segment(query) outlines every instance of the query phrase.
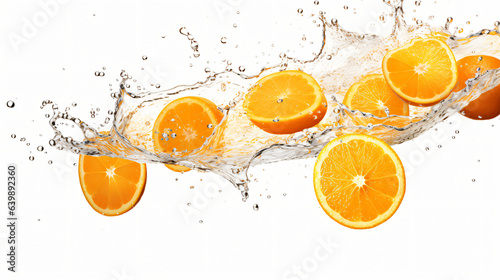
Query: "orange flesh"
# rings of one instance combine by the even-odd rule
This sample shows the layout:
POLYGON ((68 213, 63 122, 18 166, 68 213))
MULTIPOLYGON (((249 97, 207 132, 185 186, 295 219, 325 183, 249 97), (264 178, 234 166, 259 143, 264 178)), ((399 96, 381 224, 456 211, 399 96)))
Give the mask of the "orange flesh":
POLYGON ((145 164, 137 163, 133 161, 103 156, 99 157, 85 156, 81 156, 79 161, 80 165, 79 170, 81 187, 89 203, 96 211, 105 215, 118 215, 124 213, 132 208, 138 201, 142 195, 146 180, 146 169, 145 164))

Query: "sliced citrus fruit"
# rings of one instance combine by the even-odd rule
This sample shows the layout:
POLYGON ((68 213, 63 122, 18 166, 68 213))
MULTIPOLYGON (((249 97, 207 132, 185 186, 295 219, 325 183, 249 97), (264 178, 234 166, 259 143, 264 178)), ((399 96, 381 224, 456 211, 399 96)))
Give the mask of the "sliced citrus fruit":
POLYGON ((358 110, 363 112, 372 114, 378 117, 385 117, 389 115, 409 116, 409 104, 404 101, 389 87, 382 74, 373 74, 365 77, 360 81, 352 85, 344 97, 343 104, 352 110, 358 110))
MULTIPOLYGON (((496 86, 488 91, 483 93, 476 99, 471 102, 460 111, 463 115, 469 118, 477 120, 486 120, 494 118, 500 114, 500 86, 496 86)), ((458 68, 458 81, 454 91, 457 92, 465 88, 467 80, 475 77, 476 74, 483 74, 488 70, 500 68, 500 60, 492 56, 480 55, 476 55, 472 56, 468 56, 461 59, 457 62, 458 68)))
POLYGON ((431 106, 446 98, 451 92, 457 81, 457 68, 455 58, 453 53, 446 43, 441 40, 434 38, 417 38, 405 45, 390 51, 385 55, 382 65, 383 73, 390 87, 403 99, 413 105, 422 106, 431 106))
POLYGON ((254 124, 266 132, 274 134, 288 134, 297 132, 307 128, 313 127, 321 121, 325 115, 327 110, 327 101, 319 85, 313 77, 301 71, 295 70, 287 70, 268 75, 258 81, 250 90, 245 98, 243 106, 247 115, 254 124))
POLYGON ((114 216, 123 214, 133 208, 139 201, 144 191, 147 177, 146 164, 123 159, 104 156, 97 157, 84 155, 80 155, 79 160, 79 178, 81 187, 85 197, 93 209, 99 213, 108 216, 114 216))
POLYGON ((171 170, 177 172, 187 172, 191 170, 190 168, 181 165, 171 164, 165 164, 166 167, 171 170))
POLYGON ((330 142, 323 148, 318 157, 314 169, 314 185, 317 198, 321 206, 328 216, 339 223, 347 227, 358 229, 372 228, 388 220, 397 210, 403 198, 405 191, 405 177, 403 165, 394 150, 386 143, 376 137, 360 134, 348 134, 335 139, 330 142))
POLYGON ((175 153, 174 155, 183 156, 202 146, 223 118, 223 114, 212 101, 201 97, 190 96, 176 99, 167 104, 156 119, 153 129, 153 140, 154 148, 157 153, 175 153))

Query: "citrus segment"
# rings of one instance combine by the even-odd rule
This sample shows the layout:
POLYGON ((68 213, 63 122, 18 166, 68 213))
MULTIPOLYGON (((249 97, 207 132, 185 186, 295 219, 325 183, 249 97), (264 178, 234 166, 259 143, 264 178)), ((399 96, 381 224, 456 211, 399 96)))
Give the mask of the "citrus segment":
POLYGON ((385 117, 389 115, 409 116, 409 104, 404 101, 389 87, 382 74, 373 74, 365 77, 360 81, 352 85, 344 97, 343 104, 352 110, 358 110, 363 112, 372 114, 378 117, 385 117))
POLYGON ((451 92, 457 81, 457 68, 455 58, 451 50, 446 43, 441 40, 434 38, 418 38, 401 47, 390 51, 385 56, 382 63, 383 74, 391 88, 403 99, 413 105, 422 106, 431 106, 446 98, 451 92))
POLYGON ((184 97, 174 100, 166 105, 157 118, 153 128, 153 139, 155 152, 160 153, 175 153, 174 155, 183 156, 201 147, 223 118, 223 114, 212 101, 201 97, 189 96, 191 97, 184 97))
MULTIPOLYGON (((500 114, 500 86, 496 86, 488 91, 483 93, 476 99, 471 102, 465 107, 462 109, 461 114, 469 118, 477 120, 486 120, 494 118, 500 114)), ((454 91, 457 92, 465 88, 467 80, 473 78, 478 74, 483 74, 488 70, 500 68, 500 60, 492 56, 480 55, 475 55, 462 58, 457 62, 458 70, 458 81, 454 91)))
POLYGON ((327 101, 318 83, 309 75, 301 71, 295 70, 288 70, 279 72, 266 76, 258 81, 251 89, 246 96, 243 105, 247 115, 254 124, 266 132, 276 134, 288 134, 297 132, 307 128, 313 127, 321 121, 325 115, 327 110, 327 101))
POLYGON ((405 191, 405 176, 403 166, 398 156, 390 146, 378 138, 361 134, 348 134, 335 139, 326 145, 318 156, 314 169, 314 185, 317 198, 321 206, 328 216, 344 226, 357 229, 361 229, 374 227, 386 221, 395 213, 403 198, 405 191))
POLYGON ((88 202, 94 210, 101 214, 108 216, 114 216, 123 214, 133 208, 138 202, 143 194, 146 182, 146 164, 118 158, 114 158, 105 156, 97 157, 82 155, 79 158, 79 177, 82 190, 88 202))

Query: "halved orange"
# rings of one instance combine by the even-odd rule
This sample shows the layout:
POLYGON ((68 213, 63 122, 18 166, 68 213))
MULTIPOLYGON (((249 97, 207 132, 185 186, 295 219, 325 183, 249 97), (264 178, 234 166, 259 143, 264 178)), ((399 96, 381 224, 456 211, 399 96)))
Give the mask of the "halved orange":
MULTIPOLYGON (((499 85, 483 93, 476 99, 471 102, 461 110, 461 114, 469 118, 477 120, 486 120, 494 118, 500 115, 500 85, 499 85)), ((453 92, 457 92, 465 88, 467 80, 473 78, 478 74, 484 74, 487 70, 498 69, 500 68, 500 60, 494 57, 485 55, 475 55, 473 56, 468 56, 461 59, 457 62, 458 68, 458 82, 453 92)))
POLYGON ((363 112, 372 114, 378 117, 385 117, 389 115, 409 116, 409 104, 404 101, 390 88, 382 74, 373 74, 365 77, 360 81, 352 85, 344 97, 343 104, 352 110, 358 110, 363 112))
POLYGON ((327 101, 319 85, 313 77, 301 71, 295 70, 287 70, 268 75, 259 80, 250 90, 245 98, 243 106, 247 115, 254 124, 266 132, 274 134, 289 134, 301 131, 304 129, 312 127, 319 123, 325 115, 327 110, 327 101))
POLYGON ((97 157, 84 155, 80 155, 79 160, 79 178, 81 187, 85 197, 92 208, 99 213, 108 216, 115 216, 123 214, 133 208, 139 201, 144 191, 147 177, 146 164, 123 159, 104 156, 97 157))
POLYGON ((397 210, 404 196, 405 190, 405 175, 403 166, 399 158, 393 149, 383 141, 375 137, 361 134, 348 134, 335 139, 330 142, 323 148, 318 157, 314 169, 314 185, 317 198, 321 206, 328 216, 344 226, 356 229, 372 228, 388 220, 397 210))
POLYGON ((161 111, 154 124, 153 133, 154 148, 156 153, 173 153, 172 156, 183 156, 201 147, 213 132, 215 128, 221 121, 224 115, 213 102, 205 98, 193 96, 189 96, 176 99, 167 104, 165 108, 161 111))
POLYGON ((382 63, 382 67, 383 73, 390 87, 403 99, 413 105, 420 106, 430 106, 435 104, 449 96, 457 81, 457 68, 454 55, 449 46, 441 40, 436 38, 416 38, 402 47, 389 51, 385 56, 382 63))

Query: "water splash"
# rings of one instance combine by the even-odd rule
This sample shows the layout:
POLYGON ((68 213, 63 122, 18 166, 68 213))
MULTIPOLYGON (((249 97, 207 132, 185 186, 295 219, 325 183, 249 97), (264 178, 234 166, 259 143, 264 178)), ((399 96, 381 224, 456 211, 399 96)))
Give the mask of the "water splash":
MULTIPOLYGON (((386 117, 377 117, 363 112, 350 110, 340 102, 350 86, 368 74, 381 73, 381 61, 386 52, 401 45, 415 37, 439 36, 446 40, 457 60, 473 53, 500 57, 500 35, 495 31, 486 29, 463 38, 451 35, 448 28, 452 20, 448 20, 445 27, 433 27, 427 24, 406 25, 401 1, 383 1, 393 9, 394 22, 392 33, 386 37, 368 34, 359 34, 343 29, 335 18, 329 21, 320 13, 323 35, 321 50, 313 59, 306 61, 280 54, 281 61, 279 65, 263 69, 258 75, 250 76, 234 72, 230 68, 220 73, 206 72, 210 75, 206 80, 190 85, 181 85, 165 90, 135 93, 127 90, 130 77, 123 71, 121 75, 120 91, 111 95, 116 101, 112 126, 109 132, 103 133, 65 112, 61 112, 56 104, 47 101, 45 105, 52 104, 53 114, 49 122, 55 133, 49 144, 59 149, 87 155, 105 155, 152 163, 179 164, 195 169, 217 173, 231 182, 242 192, 244 201, 248 196, 248 184, 247 171, 250 166, 286 160, 315 157, 328 142, 341 135, 349 133, 363 133, 378 137, 391 144, 402 143, 416 137, 463 108, 482 93, 500 84, 500 69, 491 70, 470 80, 462 91, 451 94, 448 98, 431 107, 410 107, 410 116, 399 116, 388 113, 386 117), (299 69, 313 76, 322 87, 328 101, 328 110, 326 116, 317 126, 289 135, 275 135, 264 132, 252 124, 242 108, 243 97, 260 77, 286 69, 299 69), (158 114, 171 100, 185 96, 203 96, 215 102, 224 114, 224 118, 201 148, 183 157, 174 157, 170 153, 156 154, 153 149, 152 128, 158 114), (68 122, 78 129, 66 132, 68 122), (368 124, 362 127, 359 123, 368 124)), ((184 27, 179 32, 188 37, 196 55, 198 45, 184 27)))

